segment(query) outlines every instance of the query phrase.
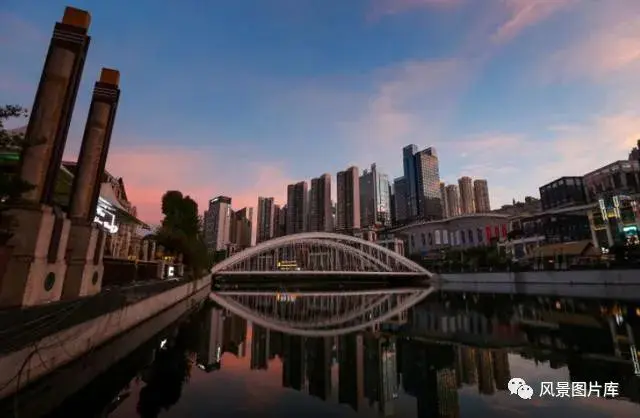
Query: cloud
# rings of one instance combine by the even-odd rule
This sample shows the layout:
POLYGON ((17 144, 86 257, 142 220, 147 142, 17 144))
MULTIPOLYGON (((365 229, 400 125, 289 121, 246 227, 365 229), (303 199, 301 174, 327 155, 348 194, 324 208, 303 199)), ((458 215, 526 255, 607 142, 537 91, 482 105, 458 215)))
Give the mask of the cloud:
POLYGON ((201 214, 207 207, 209 199, 218 195, 226 195, 232 197, 232 206, 238 209, 246 206, 256 207, 258 196, 273 196, 281 203, 286 196, 286 185, 293 182, 285 173, 282 165, 274 161, 267 162, 249 159, 242 155, 233 155, 231 150, 224 148, 208 147, 202 148, 135 146, 120 145, 111 148, 107 163, 107 169, 112 175, 123 178, 129 200, 137 207, 139 217, 146 222, 157 223, 161 218, 161 197, 168 190, 179 190, 193 198, 198 203, 201 214))
POLYGON ((508 14, 508 19, 500 25, 493 35, 493 40, 498 43, 502 43, 510 40, 514 38, 524 30, 535 25, 551 16, 557 12, 578 3, 581 0, 504 0, 503 3, 508 14))
POLYGON ((587 78, 593 80, 606 80, 610 74, 613 78, 616 72, 627 70, 636 73, 640 66, 640 13, 635 14, 616 23, 609 22, 601 27, 590 28, 588 36, 583 36, 562 49, 553 53, 548 61, 544 62, 543 73, 544 78, 552 80, 564 79, 587 78))

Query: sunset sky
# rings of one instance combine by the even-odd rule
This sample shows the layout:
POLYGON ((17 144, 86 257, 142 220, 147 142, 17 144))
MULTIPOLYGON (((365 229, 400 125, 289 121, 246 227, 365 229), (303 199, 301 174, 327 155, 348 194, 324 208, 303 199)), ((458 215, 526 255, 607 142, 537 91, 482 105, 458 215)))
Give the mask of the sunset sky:
MULTIPOLYGON (((67 145, 67 157, 72 159, 78 150, 92 88, 102 66, 120 69, 122 94, 107 170, 124 178, 128 194, 143 220, 156 223, 160 218, 160 196, 168 189, 178 189, 195 197, 204 211, 206 200, 220 194, 232 196, 234 207, 255 206, 259 194, 283 200, 288 183, 338 171, 354 164, 364 168, 374 161, 393 178, 402 173, 401 147, 411 143, 438 148, 442 180, 452 182, 462 175, 488 178, 493 207, 537 192, 537 187, 561 175, 580 175, 616 159, 625 159, 640 135, 640 0, 195 0, 77 1, 69 4, 92 12, 92 41, 67 145)), ((0 8, 0 102, 31 106, 54 22, 60 19, 67 1, 2 0, 0 8)))

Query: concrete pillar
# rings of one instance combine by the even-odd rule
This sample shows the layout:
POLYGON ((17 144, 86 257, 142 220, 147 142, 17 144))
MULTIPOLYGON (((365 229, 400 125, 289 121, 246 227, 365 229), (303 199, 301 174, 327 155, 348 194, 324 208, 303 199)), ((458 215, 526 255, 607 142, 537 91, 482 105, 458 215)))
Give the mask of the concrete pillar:
POLYGON ((103 68, 99 79, 95 84, 92 100, 86 124, 70 198, 70 208, 69 213, 72 223, 68 252, 68 267, 62 298, 69 299, 95 294, 101 290, 103 270, 102 257, 96 257, 96 251, 103 251, 99 246, 99 227, 93 223, 95 216, 113 125, 119 97, 119 71, 103 68))
POLYGON ((149 259, 149 240, 144 240, 142 243, 142 260, 144 261, 148 261, 149 259))
POLYGON ((152 261, 156 259, 156 243, 155 241, 151 241, 150 248, 150 260, 152 261))
POLYGON ((165 278, 164 277, 165 264, 164 260, 157 260, 156 265, 157 265, 156 278, 161 279, 165 278))
POLYGON ((23 153, 20 170, 21 179, 33 185, 33 189, 25 193, 22 197, 27 201, 51 204, 53 197, 57 175, 59 171, 69 126, 90 40, 87 34, 91 19, 88 12, 73 8, 66 7, 62 21, 56 23, 33 106, 26 134, 27 141, 33 141, 34 145, 27 147, 23 153))
POLYGON ((590 227, 591 237, 592 242, 595 248, 600 248, 600 244, 598 240, 593 217, 593 211, 589 209, 588 214, 588 218, 590 227))

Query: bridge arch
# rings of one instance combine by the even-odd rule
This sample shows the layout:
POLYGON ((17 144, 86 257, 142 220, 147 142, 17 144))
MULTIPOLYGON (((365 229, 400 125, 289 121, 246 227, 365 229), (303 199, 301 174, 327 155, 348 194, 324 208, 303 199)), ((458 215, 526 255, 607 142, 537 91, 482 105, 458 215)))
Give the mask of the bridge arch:
MULTIPOLYGON (((214 275, 226 272, 242 270, 243 265, 249 265, 251 261, 256 259, 262 255, 273 253, 277 254, 281 250, 302 248, 306 246, 315 248, 326 247, 335 250, 338 254, 347 255, 361 261, 381 273, 400 273, 433 276, 430 272, 414 262, 397 253, 379 245, 353 236, 326 232, 310 232, 289 235, 269 240, 235 254, 215 265, 211 271, 214 275)), ((336 262, 332 259, 331 263, 336 262)), ((274 265, 270 266, 275 269, 274 265)))

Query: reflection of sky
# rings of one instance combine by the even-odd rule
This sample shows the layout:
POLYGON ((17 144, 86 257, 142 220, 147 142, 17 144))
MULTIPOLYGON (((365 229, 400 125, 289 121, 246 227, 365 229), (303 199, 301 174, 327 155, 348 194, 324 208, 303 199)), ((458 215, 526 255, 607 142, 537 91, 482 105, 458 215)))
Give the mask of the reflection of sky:
MULTIPOLYGON (((268 370, 250 370, 250 355, 240 359, 227 353, 222 356, 222 369, 209 373, 194 368, 190 382, 185 384, 180 402, 160 416, 165 417, 258 417, 262 416, 287 417, 352 417, 361 416, 345 405, 340 405, 335 402, 338 385, 337 366, 332 369, 332 402, 326 402, 291 389, 282 388, 282 362, 277 358, 270 361, 268 370)), ((512 354, 509 358, 511 376, 524 378, 535 390, 534 398, 529 402, 505 391, 498 391, 492 396, 480 395, 476 386, 464 386, 460 391, 460 416, 464 418, 488 417, 601 418, 608 417, 623 418, 640 417, 640 406, 627 401, 604 399, 538 398, 541 381, 569 381, 569 374, 567 368, 552 369, 547 363, 537 363, 512 354)), ((396 418, 417 418, 417 399, 401 393, 395 404, 396 418)), ((135 407, 139 388, 133 387, 133 394, 110 416, 114 418, 136 418, 135 407)), ((364 416, 375 416, 366 412, 364 416)))

